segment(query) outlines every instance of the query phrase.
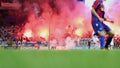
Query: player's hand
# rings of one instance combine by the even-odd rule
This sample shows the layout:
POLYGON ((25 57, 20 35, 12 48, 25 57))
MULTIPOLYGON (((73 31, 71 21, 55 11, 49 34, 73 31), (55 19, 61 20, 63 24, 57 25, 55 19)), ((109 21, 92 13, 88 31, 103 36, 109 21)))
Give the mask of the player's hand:
POLYGON ((112 23, 114 23, 114 21, 109 21, 112 23))
POLYGON ((114 21, 109 21, 111 20, 103 19, 106 21, 112 23, 114 23, 114 21))

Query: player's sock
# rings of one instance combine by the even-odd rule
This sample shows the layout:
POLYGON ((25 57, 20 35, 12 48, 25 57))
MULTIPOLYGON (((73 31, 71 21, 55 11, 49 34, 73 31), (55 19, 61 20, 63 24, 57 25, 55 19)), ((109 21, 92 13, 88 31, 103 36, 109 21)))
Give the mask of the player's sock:
POLYGON ((104 48, 105 40, 104 42, 105 38, 104 36, 100 36, 99 41, 100 39, 100 47, 101 49, 104 48))
POLYGON ((110 37, 110 35, 107 39, 105 46, 106 49, 108 49, 108 44, 109 46, 111 42, 113 37, 110 37))

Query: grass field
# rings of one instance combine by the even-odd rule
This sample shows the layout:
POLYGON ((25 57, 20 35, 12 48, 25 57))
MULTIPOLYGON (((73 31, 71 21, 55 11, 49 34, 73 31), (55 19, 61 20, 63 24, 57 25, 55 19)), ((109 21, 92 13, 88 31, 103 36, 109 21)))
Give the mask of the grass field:
POLYGON ((16 50, 8 49, 10 50, 4 49, 0 49, 0 68, 120 68, 120 50, 107 51, 93 50, 60 50, 62 51, 56 50, 16 50))

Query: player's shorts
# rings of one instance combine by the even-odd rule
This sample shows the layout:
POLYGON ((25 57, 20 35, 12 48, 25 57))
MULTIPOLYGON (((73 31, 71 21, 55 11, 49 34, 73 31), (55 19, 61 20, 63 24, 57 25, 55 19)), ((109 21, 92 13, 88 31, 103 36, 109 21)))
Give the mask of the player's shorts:
POLYGON ((94 30, 95 34, 97 34, 102 31, 106 31, 107 32, 111 31, 111 30, 107 25, 102 22, 101 23, 98 19, 94 19, 94 21, 92 21, 92 26, 94 30))

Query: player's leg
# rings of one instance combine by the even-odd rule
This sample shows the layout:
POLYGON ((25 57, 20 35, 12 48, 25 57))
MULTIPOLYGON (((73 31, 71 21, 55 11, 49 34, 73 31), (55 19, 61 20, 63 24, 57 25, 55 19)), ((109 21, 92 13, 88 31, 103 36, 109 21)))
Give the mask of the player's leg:
POLYGON ((110 32, 107 32, 108 36, 105 46, 106 49, 108 49, 108 45, 109 46, 111 42, 113 37, 114 37, 114 33, 112 31, 108 31, 110 32))
POLYGON ((105 48, 108 49, 108 47, 110 44, 114 35, 114 34, 110 28, 110 26, 109 28, 106 24, 102 23, 102 24, 104 28, 104 29, 108 35, 107 42, 106 40, 105 48))
POLYGON ((106 32, 104 31, 102 31, 98 33, 99 35, 100 47, 102 49, 104 49, 105 41, 105 36, 106 32))
POLYGON ((106 33, 103 26, 102 22, 96 21, 92 23, 92 24, 95 34, 98 34, 100 43, 100 48, 103 49, 105 44, 105 35, 106 33))

